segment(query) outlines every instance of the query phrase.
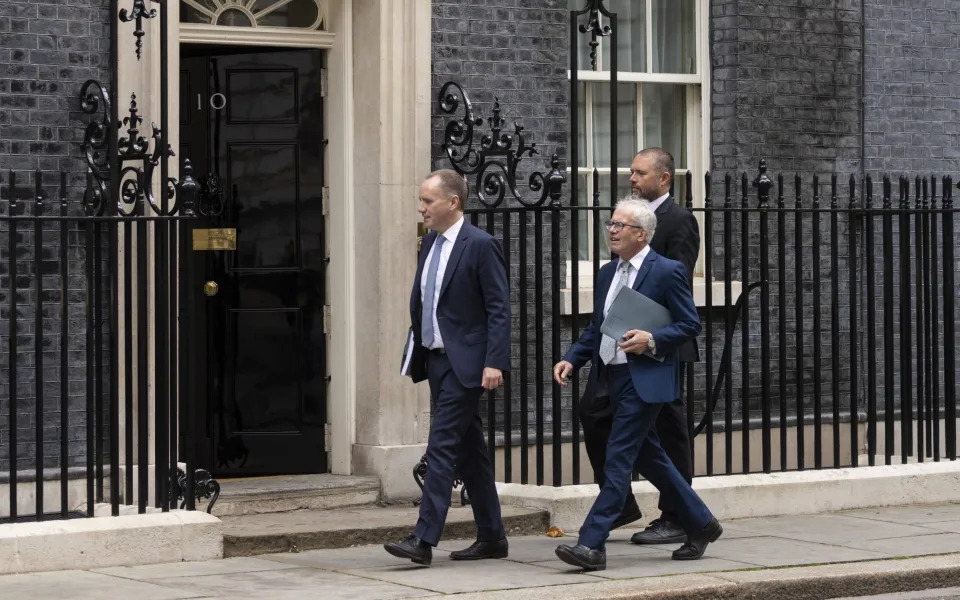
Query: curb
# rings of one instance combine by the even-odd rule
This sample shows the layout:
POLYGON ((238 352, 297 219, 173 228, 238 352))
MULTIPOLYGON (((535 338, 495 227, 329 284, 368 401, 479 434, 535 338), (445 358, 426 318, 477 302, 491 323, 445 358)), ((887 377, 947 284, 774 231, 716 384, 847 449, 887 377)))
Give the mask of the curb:
MULTIPOLYGON (((248 536, 223 534, 223 557, 235 557, 325 549, 344 548, 357 545, 376 544, 406 537, 410 532, 410 523, 400 525, 369 528, 352 528, 328 531, 285 533, 281 532, 248 536)), ((536 511, 523 514, 504 516, 503 522, 508 536, 538 535, 549 529, 550 515, 545 511, 536 511)), ((443 540, 474 539, 476 535, 475 523, 468 521, 448 521, 444 528, 443 540)))

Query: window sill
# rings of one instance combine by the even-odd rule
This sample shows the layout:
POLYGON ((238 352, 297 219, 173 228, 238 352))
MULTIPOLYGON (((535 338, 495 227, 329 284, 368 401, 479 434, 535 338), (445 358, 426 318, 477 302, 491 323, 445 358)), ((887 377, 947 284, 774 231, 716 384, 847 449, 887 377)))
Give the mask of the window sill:
MULTIPOLYGON (((582 284, 578 291, 578 311, 581 315, 593 313, 593 298, 594 292, 591 280, 582 284)), ((694 301, 698 308, 707 307, 706 296, 707 285, 704 277, 698 276, 694 278, 693 287, 694 301)), ((713 280, 711 284, 711 301, 709 307, 721 307, 725 305, 725 281, 713 280)), ((568 288, 562 288, 560 292, 561 296, 561 315, 572 315, 572 306, 573 292, 568 288)), ((731 285, 731 292, 730 305, 735 304, 739 297, 743 286, 740 281, 732 280, 731 285)))

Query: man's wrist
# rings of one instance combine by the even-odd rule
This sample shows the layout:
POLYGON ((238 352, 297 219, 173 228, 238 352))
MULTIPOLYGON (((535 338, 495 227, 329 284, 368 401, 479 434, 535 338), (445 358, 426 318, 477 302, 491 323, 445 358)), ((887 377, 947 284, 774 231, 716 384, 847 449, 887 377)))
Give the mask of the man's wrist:
POLYGON ((651 353, 655 353, 656 351, 656 345, 654 337, 651 335, 648 340, 648 348, 651 353))

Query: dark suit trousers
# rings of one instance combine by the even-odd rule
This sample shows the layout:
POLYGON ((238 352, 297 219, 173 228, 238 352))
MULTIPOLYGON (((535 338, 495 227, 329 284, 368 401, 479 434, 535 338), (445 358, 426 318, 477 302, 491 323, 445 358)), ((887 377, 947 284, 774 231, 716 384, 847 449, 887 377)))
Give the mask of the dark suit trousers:
MULTIPOLYGON (((614 411, 609 397, 604 396, 580 403, 580 419, 583 427, 585 447, 598 484, 602 488, 605 480, 604 470, 607 453, 607 444, 610 437, 614 411)), ((671 403, 663 404, 656 421, 656 430, 663 449, 687 483, 691 483, 693 474, 692 452, 687 425, 684 403, 679 399, 671 403)), ((659 508, 664 517, 674 522, 679 520, 674 508, 661 493, 659 508)), ((633 494, 628 494, 623 509, 623 514, 632 514, 639 509, 633 494)))
POLYGON ((492 465, 487 453, 479 411, 479 399, 483 392, 483 388, 464 388, 453 371, 447 355, 430 352, 427 357, 427 370, 432 399, 431 424, 426 453, 428 468, 424 483, 423 498, 419 508, 419 518, 413 534, 435 547, 440 540, 451 499, 452 486, 457 470, 468 490, 478 533, 478 539, 482 541, 495 541, 504 538, 500 504, 495 486, 492 465))
POLYGON ((631 473, 634 467, 660 491, 661 497, 676 510, 678 522, 688 534, 702 530, 712 520, 712 514, 675 467, 661 446, 655 425, 664 404, 654 404, 643 402, 636 393, 627 365, 610 366, 610 396, 614 404, 611 433, 607 447, 603 486, 580 531, 579 543, 595 549, 603 549, 613 523, 620 514, 626 498, 630 496, 631 473))

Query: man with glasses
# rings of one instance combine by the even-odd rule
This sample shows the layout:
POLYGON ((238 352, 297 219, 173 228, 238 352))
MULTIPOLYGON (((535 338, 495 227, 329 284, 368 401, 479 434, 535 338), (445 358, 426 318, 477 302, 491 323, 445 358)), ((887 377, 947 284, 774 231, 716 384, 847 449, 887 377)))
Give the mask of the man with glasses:
MULTIPOLYGON (((693 214, 676 204, 670 194, 675 174, 674 160, 671 154, 661 148, 652 147, 642 150, 632 159, 630 183, 633 197, 644 200, 657 219, 657 236, 649 242, 651 248, 660 255, 681 262, 686 269, 687 280, 692 290, 693 271, 699 252, 700 242, 698 224, 693 214)), ((693 475, 692 449, 688 431, 684 404, 678 392, 677 398, 662 407, 655 425, 664 450, 687 483, 691 483, 693 475)), ((584 394, 580 407, 580 417, 584 433, 584 442, 598 485, 602 488, 606 450, 613 419, 611 405, 607 397, 584 394)), ((659 505, 661 516, 651 522, 646 529, 633 535, 631 541, 638 544, 667 544, 683 542, 686 537, 674 509, 661 494, 659 505)), ((616 528, 642 518, 635 497, 631 493, 627 498, 621 514, 614 524, 616 528)), ((697 341, 693 339, 679 345, 678 352, 681 363, 698 361, 697 341)))
POLYGON ((608 396, 612 414, 612 427, 610 431, 601 490, 581 529, 577 546, 561 545, 555 551, 560 560, 587 570, 603 570, 606 565, 605 542, 631 492, 631 475, 634 467, 657 488, 668 505, 674 509, 685 536, 685 543, 671 555, 676 560, 693 560, 702 557, 707 546, 721 535, 723 529, 662 449, 656 426, 658 417, 663 408, 679 397, 680 387, 678 348, 684 343, 696 337, 701 329, 685 267, 679 262, 661 256, 649 246, 657 227, 657 218, 644 201, 627 198, 620 201, 607 225, 611 250, 620 257, 601 267, 595 288, 593 319, 580 338, 553 368, 554 379, 564 388, 570 375, 589 361, 592 365, 586 393, 592 397, 608 396), (668 308, 674 322, 653 332, 631 329, 619 341, 601 334, 600 327, 618 293, 626 285, 668 308))

